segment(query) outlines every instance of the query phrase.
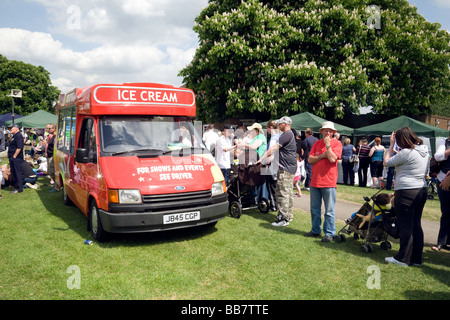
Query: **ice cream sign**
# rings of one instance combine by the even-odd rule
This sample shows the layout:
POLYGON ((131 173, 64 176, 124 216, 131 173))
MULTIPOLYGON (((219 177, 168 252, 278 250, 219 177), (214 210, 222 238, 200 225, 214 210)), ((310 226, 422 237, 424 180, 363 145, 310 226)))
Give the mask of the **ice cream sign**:
POLYGON ((195 97, 192 91, 188 90, 167 88, 131 87, 123 86, 100 86, 95 88, 93 96, 96 102, 102 104, 128 104, 151 105, 164 105, 183 106, 190 107, 195 105, 195 97))

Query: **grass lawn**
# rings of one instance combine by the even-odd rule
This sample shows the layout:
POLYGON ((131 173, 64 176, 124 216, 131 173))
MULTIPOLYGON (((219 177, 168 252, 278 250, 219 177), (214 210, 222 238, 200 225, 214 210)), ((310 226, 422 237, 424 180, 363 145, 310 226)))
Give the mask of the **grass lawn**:
POLYGON ((376 243, 374 252, 369 254, 360 252, 361 240, 350 239, 344 243, 322 243, 319 239, 303 237, 310 229, 310 217, 308 213, 296 209, 294 221, 288 227, 276 228, 269 225, 275 218, 275 213, 262 214, 257 211, 246 211, 239 220, 228 216, 212 228, 188 229, 168 232, 115 236, 110 242, 85 245, 84 240, 89 238, 85 216, 75 207, 68 207, 63 204, 61 193, 47 193, 48 187, 37 190, 26 189, 22 194, 9 194, 8 190, 2 190, 3 198, 0 202, 0 231, 2 242, 0 249, 0 296, 1 300, 118 299, 222 299, 226 300, 255 299, 285 300, 306 299, 320 300, 344 299, 381 300, 450 299, 450 252, 436 253, 425 247, 423 266, 407 268, 386 264, 384 258, 395 254, 399 245, 393 241, 393 249, 385 252, 376 243), (80 288, 69 289, 78 283, 80 288), (379 282, 379 289, 373 288, 379 282))

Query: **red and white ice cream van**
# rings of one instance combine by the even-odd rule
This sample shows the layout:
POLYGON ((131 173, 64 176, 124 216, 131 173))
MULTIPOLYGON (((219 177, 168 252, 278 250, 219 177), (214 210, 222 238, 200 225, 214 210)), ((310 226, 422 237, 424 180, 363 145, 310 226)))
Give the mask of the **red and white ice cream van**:
POLYGON ((56 179, 63 188, 63 197, 66 204, 74 203, 88 218, 88 227, 95 240, 104 241, 110 233, 125 233, 157 231, 212 224, 223 218, 228 210, 228 202, 223 175, 202 140, 193 123, 196 112, 195 96, 192 90, 154 83, 127 83, 123 84, 100 84, 81 89, 76 89, 66 94, 58 109, 57 140, 55 148, 56 179))

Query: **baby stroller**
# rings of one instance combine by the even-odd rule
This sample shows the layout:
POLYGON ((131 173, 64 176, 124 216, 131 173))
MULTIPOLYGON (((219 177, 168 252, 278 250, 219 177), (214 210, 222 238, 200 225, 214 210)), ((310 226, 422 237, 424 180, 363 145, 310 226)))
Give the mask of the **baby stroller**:
POLYGON ((267 213, 269 210, 269 202, 265 197, 257 201, 257 187, 263 185, 265 181, 265 176, 261 174, 261 165, 243 164, 232 165, 227 190, 229 201, 229 210, 231 217, 239 218, 244 210, 258 208, 261 213, 267 213))
MULTIPOLYGON (((359 210, 352 214, 351 218, 346 220, 346 224, 337 234, 334 241, 341 242, 346 242, 346 235, 353 233, 354 239, 365 239, 365 243, 361 247, 361 251, 367 253, 373 252, 373 248, 372 243, 380 242, 380 248, 384 250, 392 249, 391 243, 387 240, 388 236, 383 219, 384 219, 395 226, 395 219, 392 215, 390 209, 386 208, 387 203, 381 203, 380 197, 377 195, 385 188, 382 188, 370 198, 368 197, 364 197, 365 202, 359 210)), ((389 197, 386 193, 381 195, 389 197)))

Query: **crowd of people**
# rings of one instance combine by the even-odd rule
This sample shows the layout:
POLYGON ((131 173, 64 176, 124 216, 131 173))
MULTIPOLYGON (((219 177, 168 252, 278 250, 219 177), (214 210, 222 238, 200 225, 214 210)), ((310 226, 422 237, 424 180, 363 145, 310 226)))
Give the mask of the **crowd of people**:
MULTIPOLYGON (((267 166, 265 183, 257 188, 257 198, 264 197, 269 200, 270 210, 278 212, 272 225, 276 227, 286 227, 293 219, 293 198, 302 196, 300 185, 304 180, 304 188, 310 191, 311 230, 304 235, 310 237, 320 237, 323 233, 322 242, 332 242, 336 233, 335 218, 336 192, 338 175, 338 160, 342 160, 342 165, 344 184, 355 185, 355 174, 358 173, 358 187, 367 187, 367 173, 369 166, 372 179, 372 188, 381 188, 383 180, 383 169, 387 167, 387 182, 386 189, 390 190, 394 181, 395 188, 393 204, 400 232, 400 249, 395 256, 386 258, 386 262, 406 266, 421 264, 424 244, 424 237, 421 225, 422 212, 427 198, 427 186, 426 177, 429 171, 430 155, 422 140, 408 127, 401 128, 391 134, 387 150, 381 143, 381 139, 377 137, 373 146, 369 147, 367 139, 361 139, 356 147, 352 145, 350 139, 346 137, 341 141, 333 122, 329 121, 324 122, 319 130, 321 138, 315 137, 312 129, 306 128, 303 141, 299 132, 291 128, 293 119, 285 116, 277 120, 269 121, 266 125, 268 140, 262 126, 257 123, 247 127, 224 124, 219 132, 210 124, 203 136, 204 143, 214 155, 228 185, 232 163, 250 163, 267 166), (325 209, 322 224, 322 204, 325 209)), ((53 153, 56 125, 48 124, 44 132, 38 133, 31 129, 23 135, 18 125, 13 123, 9 127, 9 145, 6 149, 6 135, 0 129, 0 164, 7 157, 10 163, 1 165, 1 187, 12 186, 11 194, 22 193, 24 188, 39 188, 38 179, 39 174, 49 174, 53 186, 48 192, 58 192, 59 188, 55 180, 55 166, 53 160, 53 153)), ((450 229, 450 136, 437 147, 434 157, 440 166, 436 177, 438 181, 438 192, 442 213, 438 238, 433 250, 449 249, 450 240, 448 236, 450 229)))
MULTIPOLYGON (((38 179, 39 175, 49 175, 51 179, 50 184, 54 185, 48 192, 57 192, 58 188, 55 182, 55 168, 52 160, 55 134, 56 128, 56 124, 48 124, 44 130, 29 129, 22 132, 17 123, 13 123, 8 127, 8 131, 0 130, 0 164, 4 159, 8 158, 9 164, 1 164, 2 171, 0 189, 8 186, 12 186, 11 194, 22 193, 25 188, 39 189, 38 179)), ((0 199, 2 199, 1 192, 0 199)))
MULTIPOLYGON (((384 188, 389 191, 395 183, 395 192, 390 195, 397 218, 400 235, 400 249, 395 256, 386 258, 386 262, 406 266, 421 264, 424 239, 421 223, 422 213, 427 197, 427 183, 426 179, 429 169, 430 155, 427 147, 409 127, 401 128, 391 134, 388 148, 383 147, 380 137, 375 138, 373 146, 369 146, 367 138, 360 139, 357 146, 353 146, 350 139, 346 136, 341 140, 333 122, 325 121, 319 131, 321 138, 315 137, 313 129, 307 128, 304 132, 304 139, 300 140, 300 134, 291 128, 292 121, 288 116, 277 120, 267 122, 266 127, 269 140, 267 141, 261 126, 257 122, 247 128, 247 133, 239 126, 224 125, 221 134, 214 133, 214 127, 210 126, 204 136, 205 143, 215 154, 217 162, 222 171, 227 182, 233 161, 239 163, 239 155, 245 151, 257 150, 254 159, 256 164, 271 164, 272 171, 267 175, 266 182, 258 191, 258 197, 265 193, 272 211, 277 211, 276 221, 271 224, 276 227, 286 227, 293 219, 293 196, 302 197, 300 185, 304 180, 304 188, 310 191, 311 230, 304 235, 308 237, 321 237, 321 242, 332 242, 336 233, 335 218, 336 192, 338 177, 338 159, 342 162, 343 181, 345 185, 355 186, 355 175, 358 174, 358 187, 367 187, 369 169, 372 179, 371 188, 384 188), (387 175, 386 185, 384 185, 383 171, 386 167, 387 175), (322 222, 322 205, 324 209, 322 222)), ((436 251, 449 248, 450 212, 450 136, 436 150, 435 157, 441 164, 441 170, 438 175, 438 193, 441 204, 442 216, 437 244, 431 248, 436 251)))

